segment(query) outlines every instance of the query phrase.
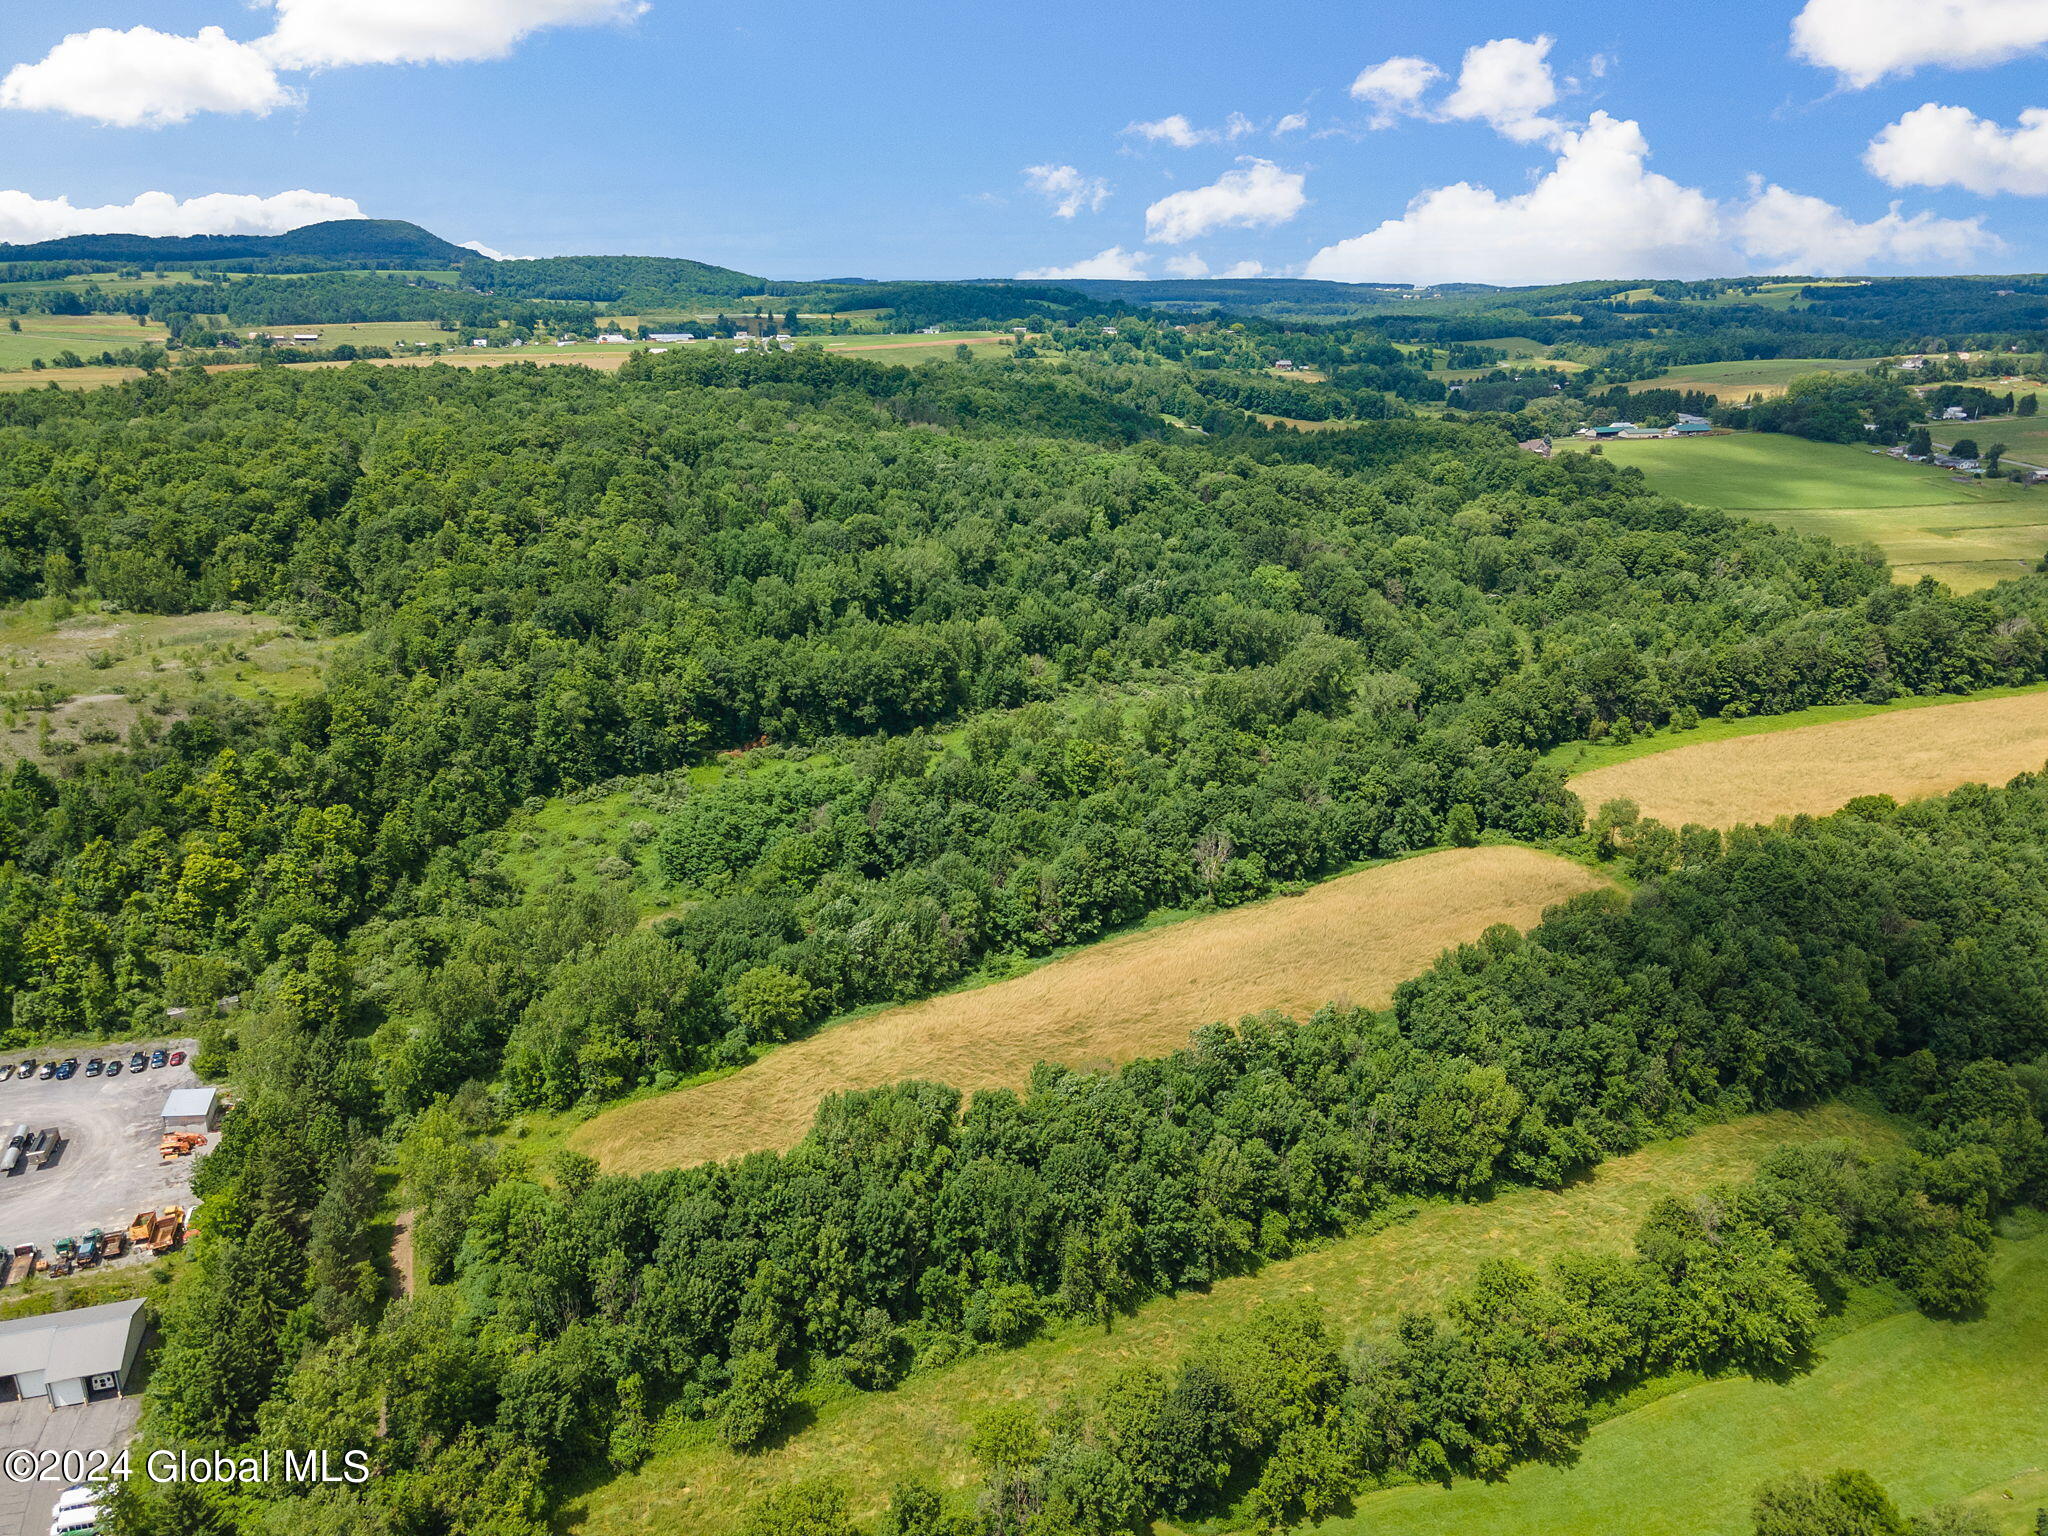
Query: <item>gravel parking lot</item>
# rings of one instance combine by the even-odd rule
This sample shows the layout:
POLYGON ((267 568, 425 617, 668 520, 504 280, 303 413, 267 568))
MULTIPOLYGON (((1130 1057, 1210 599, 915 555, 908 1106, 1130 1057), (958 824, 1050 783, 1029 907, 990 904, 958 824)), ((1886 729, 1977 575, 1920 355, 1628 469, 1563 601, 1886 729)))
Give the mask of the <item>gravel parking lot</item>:
MULTIPOLYGON (((189 1064, 192 1041, 141 1042, 140 1049, 184 1049, 189 1057, 183 1066, 123 1073, 114 1078, 83 1076, 83 1065, 92 1055, 128 1057, 136 1043, 66 1051, 80 1057, 80 1074, 67 1081, 0 1081, 0 1145, 12 1126, 57 1127, 63 1139, 62 1151, 44 1166, 35 1168, 27 1158, 0 1179, 0 1248, 33 1242, 47 1254, 54 1239, 93 1228, 125 1227, 136 1211, 190 1202, 189 1189, 195 1159, 211 1149, 165 1164, 158 1159, 162 1105, 169 1090, 200 1085, 189 1064)), ((18 1063, 32 1054, 27 1050, 0 1056, 0 1064, 18 1063)))

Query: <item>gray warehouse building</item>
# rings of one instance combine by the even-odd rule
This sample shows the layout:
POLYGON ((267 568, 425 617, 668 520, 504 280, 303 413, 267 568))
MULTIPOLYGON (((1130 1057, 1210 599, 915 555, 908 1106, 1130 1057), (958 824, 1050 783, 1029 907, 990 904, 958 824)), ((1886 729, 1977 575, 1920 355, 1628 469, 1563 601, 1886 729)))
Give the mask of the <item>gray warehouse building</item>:
POLYGON ((178 1088, 167 1095, 162 1112, 162 1126, 165 1131, 211 1131, 218 1126, 220 1115, 220 1103, 217 1089, 213 1087, 178 1088))
POLYGON ((0 1399, 46 1396, 52 1408, 74 1406, 124 1392, 146 1325, 142 1300, 137 1299, 0 1322, 0 1399))

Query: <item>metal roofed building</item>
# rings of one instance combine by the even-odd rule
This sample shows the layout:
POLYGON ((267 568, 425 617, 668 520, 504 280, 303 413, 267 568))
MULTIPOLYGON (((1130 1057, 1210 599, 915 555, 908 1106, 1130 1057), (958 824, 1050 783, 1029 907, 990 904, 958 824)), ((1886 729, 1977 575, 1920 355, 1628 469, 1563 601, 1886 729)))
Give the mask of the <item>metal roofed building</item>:
POLYGON ((162 1125, 165 1130, 196 1129, 211 1131, 217 1127, 219 1119, 218 1089, 211 1087, 173 1089, 167 1096, 162 1109, 162 1125))
POLYGON ((124 1392, 146 1325, 141 1298, 0 1322, 0 1398, 46 1396, 52 1408, 74 1406, 124 1392))

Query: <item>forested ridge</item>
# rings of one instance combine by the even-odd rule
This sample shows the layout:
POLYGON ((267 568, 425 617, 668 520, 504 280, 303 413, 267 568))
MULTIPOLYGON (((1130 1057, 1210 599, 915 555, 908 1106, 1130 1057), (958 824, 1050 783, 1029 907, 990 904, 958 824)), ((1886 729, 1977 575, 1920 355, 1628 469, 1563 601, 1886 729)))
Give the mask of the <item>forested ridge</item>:
MULTIPOLYGON (((1931 583, 1901 589, 1867 556, 1669 501, 1600 459, 1536 460, 1493 426, 1390 420, 1321 435, 1183 432, 1157 406, 1166 371, 986 364, 891 368, 824 355, 638 357, 612 379, 574 368, 267 370, 0 398, 0 591, 16 599, 173 612, 246 604, 345 639, 319 692, 272 707, 216 705, 50 772, 22 763, 0 791, 0 985, 8 1039, 128 1031, 172 1003, 205 1011, 202 1058, 244 1101, 198 1175, 206 1232, 170 1303, 146 1432, 193 1444, 376 1445, 382 1476, 362 1495, 251 1498, 217 1514, 250 1531, 530 1532, 568 1477, 636 1463, 664 1410, 748 1445, 773 1433, 794 1383, 827 1367, 878 1390, 908 1367, 1209 1279, 1421 1195, 1463 1197, 1502 1179, 1545 1183, 1687 1119, 1838 1091, 1924 1049, 1929 1083, 2038 1056, 2039 786, 1735 838, 1620 836, 1645 895, 1571 907, 1528 942, 1498 934, 1405 989, 1392 1012, 1208 1033, 1183 1055, 1098 1076, 1046 1070, 1026 1096, 915 1085, 832 1102, 795 1153, 625 1181, 570 1159, 537 1167, 493 1139, 508 1110, 589 1102, 724 1061, 862 1001, 925 995, 995 957, 1048 953, 1171 905, 1237 902, 1362 861, 1447 842, 1571 839, 1581 810, 1538 756, 1555 743, 1688 719, 2041 680, 2041 584, 1957 598, 1931 583), (534 798, 712 761, 722 765, 648 831, 644 850, 687 909, 651 930, 606 882, 528 892, 504 873, 500 827, 534 798), (415 1219, 416 1295, 388 1303, 376 1224, 388 1164, 415 1219)), ((1981 1211, 2031 1192, 2039 1170, 2018 1159, 1932 1188, 1940 1241, 1981 1242, 1981 1211)), ((130 1513, 133 1530, 184 1529, 204 1496, 178 1492, 130 1513)))

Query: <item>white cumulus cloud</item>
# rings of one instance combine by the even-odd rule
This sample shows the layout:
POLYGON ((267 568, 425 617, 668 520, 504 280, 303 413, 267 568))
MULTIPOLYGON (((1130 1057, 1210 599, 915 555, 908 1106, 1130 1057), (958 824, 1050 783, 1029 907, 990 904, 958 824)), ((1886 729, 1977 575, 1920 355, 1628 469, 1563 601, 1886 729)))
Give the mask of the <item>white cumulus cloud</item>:
POLYGON ((182 199, 160 191, 145 192, 129 203, 79 207, 64 198, 42 199, 20 190, 0 190, 0 242, 27 243, 84 234, 125 233, 152 236, 183 236, 201 234, 274 234, 319 221, 365 217, 354 199, 298 188, 268 196, 216 193, 182 199))
POLYGON ((1497 39, 1472 47, 1465 53, 1456 89, 1442 104, 1441 114, 1451 119, 1484 121, 1505 136, 1523 143, 1548 138, 1560 131, 1560 124, 1542 115, 1557 99, 1557 87, 1546 59, 1554 40, 1545 34, 1529 41, 1512 38, 1497 39))
POLYGON ((1895 204, 1883 218, 1860 224, 1824 200, 1770 184, 1733 221, 1743 250, 1768 270, 1822 274, 1851 273, 1888 263, 1957 265, 2000 243, 1983 228, 1980 219, 1953 220, 1925 213, 1903 216, 1895 204))
POLYGON ((1364 69, 1353 80, 1348 92, 1354 99, 1370 103, 1377 109, 1371 123, 1376 128, 1388 127, 1401 116, 1417 113, 1423 96, 1431 86, 1445 78, 1443 72, 1428 60, 1413 56, 1394 56, 1364 69))
POLYGON ((1255 131, 1256 125, 1242 113, 1232 111, 1221 128, 1197 128, 1184 114, 1175 114, 1153 121, 1133 121, 1124 130, 1125 134, 1183 149, 1193 148, 1200 145, 1233 141, 1255 131))
POLYGON ((1146 277, 1145 265, 1148 258, 1145 253, 1127 251, 1118 245, 1064 267, 1050 267, 1023 271, 1016 274, 1019 279, 1057 280, 1062 279, 1111 279, 1136 280, 1146 277))
POLYGON ((1206 262, 1199 254, 1190 252, 1168 258, 1163 264, 1166 271, 1174 277, 1185 279, 1197 279, 1209 275, 1209 269, 1206 262))
POLYGON ((1260 276, 1265 271, 1261 262, 1251 259, 1245 259, 1235 263, 1219 275, 1224 278, 1244 279, 1260 276))
POLYGON ((1308 126, 1309 119, 1304 113, 1291 113, 1283 116, 1275 123, 1271 134, 1276 138, 1304 129, 1308 126))
POLYGON ((1249 158, 1240 169, 1225 172, 1213 185, 1176 192, 1151 204, 1146 211, 1147 240, 1180 245, 1219 227, 1274 226, 1293 218, 1306 203, 1303 174, 1285 171, 1271 161, 1249 158))
POLYGON ((274 13, 275 29, 251 42, 240 42, 215 25, 188 37, 141 26, 126 29, 96 28, 64 37, 42 60, 15 65, 0 83, 0 107, 62 112, 116 126, 160 126, 183 122, 202 112, 263 114, 299 100, 278 72, 366 64, 449 62, 503 57, 525 36, 545 28, 627 20, 647 10, 646 0, 251 0, 274 13))
POLYGON ((622 21, 646 12, 645 0, 267 0, 276 10, 276 28, 256 45, 283 67, 299 69, 346 65, 465 61, 505 57, 521 39, 541 29, 622 21))
POLYGON ((278 78, 269 60, 258 50, 230 38, 220 27, 206 27, 190 38, 139 25, 125 31, 102 27, 66 36, 39 62, 16 64, 0 82, 0 108, 63 112, 118 127, 157 126, 182 122, 201 112, 265 114, 296 99, 278 78))
POLYGON ((1860 225, 1832 205, 1776 187, 1762 188, 1736 209, 1647 168, 1648 146, 1637 123, 1595 111, 1583 130, 1562 132, 1555 164, 1526 192, 1508 197, 1465 182, 1427 191, 1412 201, 1403 217, 1317 252, 1304 269, 1308 277, 1348 281, 1539 283, 1601 278, 1687 278, 1738 271, 1760 260, 1764 271, 1846 272, 1890 262, 1954 264, 1996 243, 1978 221, 1891 214, 1860 225))
POLYGON ((1086 176, 1072 165, 1047 163, 1024 168, 1023 175, 1031 189, 1048 199, 1056 216, 1071 219, 1083 211, 1098 211, 1110 196, 1110 186, 1104 178, 1086 176))
POLYGON ((1962 107, 1927 103, 1882 129, 1869 145, 1863 160, 1872 173, 1892 186, 1960 187, 1982 194, 2048 195, 2048 109, 2032 108, 2020 112, 2017 127, 2009 130, 1962 107))
POLYGON ((1812 64, 1834 70, 1846 84, 1859 88, 1930 65, 1951 68, 1974 68, 1999 64, 2048 48, 2048 5, 2039 0, 1808 0, 1791 27, 1794 54, 1812 64))

